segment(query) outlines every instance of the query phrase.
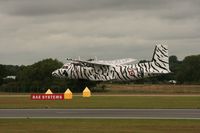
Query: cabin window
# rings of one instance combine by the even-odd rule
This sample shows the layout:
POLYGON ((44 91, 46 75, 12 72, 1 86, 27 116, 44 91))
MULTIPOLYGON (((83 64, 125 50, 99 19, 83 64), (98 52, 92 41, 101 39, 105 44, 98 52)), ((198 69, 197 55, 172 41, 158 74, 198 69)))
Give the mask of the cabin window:
POLYGON ((64 66, 61 68, 68 69, 68 66, 64 66))

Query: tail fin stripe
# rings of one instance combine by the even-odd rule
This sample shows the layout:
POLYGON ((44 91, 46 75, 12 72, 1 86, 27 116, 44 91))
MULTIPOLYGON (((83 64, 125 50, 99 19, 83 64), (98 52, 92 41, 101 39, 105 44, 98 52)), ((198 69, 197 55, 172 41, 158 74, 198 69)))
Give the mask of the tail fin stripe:
POLYGON ((156 66, 157 66, 163 69, 168 71, 168 69, 166 69, 166 68, 161 66, 159 63, 155 62, 154 62, 156 66))
POLYGON ((159 60, 163 65, 167 66, 165 65, 168 64, 169 64, 169 63, 162 60, 158 58, 158 62, 156 59, 153 59, 154 62, 158 63, 159 60), (167 64, 165 64, 165 63, 166 63, 167 64))
POLYGON ((151 67, 158 72, 160 71, 154 67, 153 64, 154 63, 151 63, 151 67))
POLYGON ((152 69, 150 70, 155 71, 157 71, 159 73, 166 73, 170 72, 169 67, 169 61, 168 54, 168 50, 167 46, 163 45, 156 45, 153 56, 151 64, 152 69))
POLYGON ((164 64, 164 63, 169 64, 169 63, 165 61, 160 59, 159 57, 158 60, 164 64))
POLYGON ((159 57, 159 59, 161 55, 160 55, 156 53, 155 55, 159 57))
POLYGON ((161 47, 166 51, 169 49, 165 48, 162 44, 161 47))
POLYGON ((161 55, 162 54, 166 57, 167 57, 169 56, 165 54, 167 53, 163 53, 163 51, 158 48, 157 49, 160 53, 161 51, 161 55))

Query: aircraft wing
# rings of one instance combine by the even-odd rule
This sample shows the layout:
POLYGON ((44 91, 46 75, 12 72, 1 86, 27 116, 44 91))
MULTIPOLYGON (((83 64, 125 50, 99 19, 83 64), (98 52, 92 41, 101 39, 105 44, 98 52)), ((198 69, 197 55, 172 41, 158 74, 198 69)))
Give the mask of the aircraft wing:
POLYGON ((71 59, 67 58, 68 61, 71 61, 75 64, 81 64, 86 66, 90 66, 94 65, 99 66, 107 66, 122 65, 126 64, 136 61, 136 59, 129 58, 123 59, 114 60, 108 61, 101 60, 97 61, 93 61, 92 59, 92 61, 88 61, 75 59, 71 59))
POLYGON ((110 66, 110 64, 105 63, 101 63, 94 61, 88 61, 75 59, 71 59, 67 58, 68 61, 72 61, 73 64, 80 64, 86 66, 95 66, 93 65, 100 66, 110 66))
POLYGON ((121 59, 106 61, 102 60, 96 61, 96 62, 104 64, 105 62, 105 64, 116 65, 123 65, 128 64, 132 62, 136 61, 136 59, 128 58, 124 58, 126 59, 121 59))

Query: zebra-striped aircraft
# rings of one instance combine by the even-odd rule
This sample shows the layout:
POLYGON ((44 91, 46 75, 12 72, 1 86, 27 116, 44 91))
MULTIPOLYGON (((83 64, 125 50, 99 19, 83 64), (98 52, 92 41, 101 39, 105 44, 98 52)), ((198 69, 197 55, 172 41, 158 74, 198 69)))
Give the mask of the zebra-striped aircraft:
POLYGON ((165 45, 156 45, 154 51, 152 60, 148 62, 135 64, 129 64, 134 61, 135 61, 135 59, 127 58, 128 59, 123 59, 108 61, 98 61, 91 59, 86 61, 84 60, 70 59, 66 59, 71 62, 63 65, 63 67, 58 69, 53 72, 52 73, 53 76, 58 77, 72 79, 82 79, 94 81, 108 81, 112 80, 119 81, 130 81, 144 78, 149 77, 157 76, 157 75, 170 73, 169 67, 168 50, 167 46, 165 45))

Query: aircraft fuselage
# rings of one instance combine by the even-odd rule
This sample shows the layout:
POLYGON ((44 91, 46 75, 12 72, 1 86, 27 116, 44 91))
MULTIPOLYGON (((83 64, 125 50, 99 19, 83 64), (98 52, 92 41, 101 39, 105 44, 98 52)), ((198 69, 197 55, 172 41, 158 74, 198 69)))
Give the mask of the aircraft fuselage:
POLYGON ((134 80, 155 76, 161 74, 166 74, 170 72, 169 68, 168 51, 167 46, 160 45, 156 45, 153 56, 152 60, 148 62, 135 64, 127 65, 116 65, 112 64, 108 65, 109 64, 104 64, 104 62, 83 61, 75 60, 74 62, 65 64, 62 68, 55 70, 52 74, 57 77, 61 77, 71 79, 84 79, 94 81, 107 81, 111 80, 124 81, 129 81, 134 80))

